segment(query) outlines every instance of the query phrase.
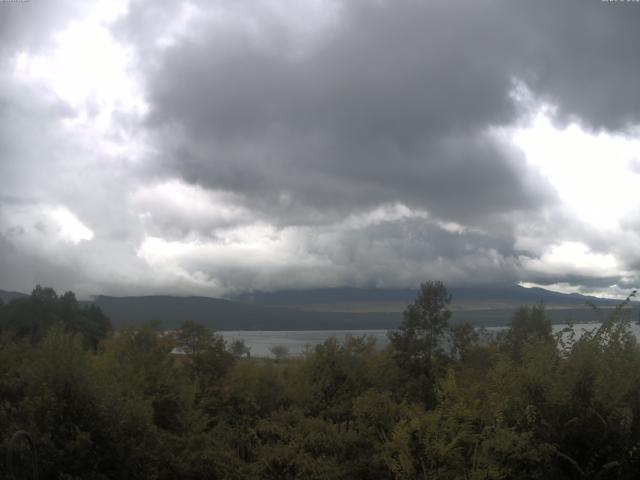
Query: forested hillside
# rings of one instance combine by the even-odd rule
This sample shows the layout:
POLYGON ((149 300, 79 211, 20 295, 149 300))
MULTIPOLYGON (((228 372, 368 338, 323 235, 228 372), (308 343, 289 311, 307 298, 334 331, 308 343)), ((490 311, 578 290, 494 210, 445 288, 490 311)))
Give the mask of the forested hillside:
MULTIPOLYGON (((397 328, 402 320, 402 311, 415 297, 417 290, 365 289, 321 289, 249 294, 235 297, 230 300, 205 297, 147 296, 129 297, 96 296, 93 303, 109 316, 115 328, 138 326, 150 320, 158 321, 163 329, 175 329, 185 320, 192 320, 217 330, 357 330, 397 328)), ((469 322, 477 326, 505 326, 519 305, 544 302, 548 310, 548 317, 554 324, 563 323, 571 317, 576 323, 597 321, 599 317, 584 305, 588 300, 606 309, 616 305, 619 301, 573 294, 564 294, 537 288, 525 288, 515 285, 506 286, 458 287, 451 290, 453 297, 452 307, 453 313, 450 324, 469 322)))
MULTIPOLYGON (((417 289, 353 288, 327 288, 323 289, 289 290, 270 292, 253 291, 230 296, 230 299, 258 305, 271 306, 289 306, 303 308, 310 305, 321 307, 321 306, 358 304, 363 305, 394 304, 402 304, 402 307, 411 302, 417 293, 417 289)), ((492 304, 533 303, 543 302, 547 305, 556 305, 582 307, 587 300, 603 306, 615 305, 617 301, 609 299, 583 295, 577 293, 567 294, 535 287, 529 288, 514 284, 488 284, 490 285, 458 286, 448 288, 453 297, 452 306, 457 305, 463 307, 473 303, 481 303, 488 307, 492 304)))
MULTIPOLYGON (((157 322, 160 329, 176 329, 184 320, 192 320, 217 330, 364 330, 397 328, 402 320, 402 311, 415 297, 417 290, 381 289, 320 289, 316 290, 284 291, 268 293, 255 292, 226 299, 192 296, 134 296, 120 297, 99 295, 88 301, 78 302, 81 307, 95 305, 109 317, 114 328, 136 328, 150 321, 157 322)), ((577 323, 595 322, 600 317, 584 304, 588 301, 607 309, 615 306, 618 301, 575 294, 564 294, 537 288, 525 288, 515 285, 505 286, 457 287, 450 290, 453 295, 451 324, 470 322, 476 326, 506 326, 519 305, 545 302, 548 320, 555 324, 563 324, 570 318, 577 323)), ((24 299, 28 295, 0 290, 0 300, 24 299)))
MULTIPOLYGON (((175 335, 163 335, 150 324, 135 330, 110 331, 108 320, 97 307, 80 307, 71 293, 59 296, 51 290, 38 288, 29 298, 0 306, 0 458, 5 459, 10 435, 21 428, 31 433, 37 448, 41 478, 88 479, 338 479, 585 479, 632 479, 640 469, 640 348, 630 331, 624 303, 611 312, 597 331, 579 337, 569 325, 562 336, 554 337, 542 306, 522 307, 512 317, 509 330, 491 339, 468 325, 450 326, 450 298, 444 284, 428 281, 405 311, 400 328, 389 332, 390 344, 382 353, 366 338, 350 338, 343 344, 332 338, 299 358, 253 359, 242 343, 228 344, 212 330, 193 322, 184 322, 175 335), (177 346, 184 354, 172 354, 177 346)), ((16 469, 28 467, 23 451, 14 453, 16 469)), ((0 478, 10 478, 3 464, 0 478)))
POLYGON ((402 319, 401 314, 376 312, 364 314, 345 312, 319 312, 257 306, 215 298, 201 297, 146 296, 136 297, 114 297, 100 296, 95 298, 94 304, 109 315, 115 327, 136 327, 151 320, 157 321, 165 329, 176 329, 184 320, 192 320, 218 330, 290 330, 377 329, 395 328, 402 319))

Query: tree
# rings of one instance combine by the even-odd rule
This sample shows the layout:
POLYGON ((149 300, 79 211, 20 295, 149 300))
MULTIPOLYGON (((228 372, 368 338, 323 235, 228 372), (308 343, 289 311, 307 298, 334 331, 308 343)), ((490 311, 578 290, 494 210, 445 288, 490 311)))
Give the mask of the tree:
POLYGON ((176 346, 189 357, 188 365, 201 387, 204 388, 207 384, 214 383, 223 378, 236 361, 232 353, 227 350, 227 346, 223 337, 207 327, 192 321, 184 321, 177 333, 176 346))
POLYGON ((276 360, 280 361, 286 359, 290 354, 289 349, 287 346, 283 345, 275 345, 271 347, 270 346, 269 350, 276 360))
POLYGON ((550 322, 546 317, 543 303, 532 307, 526 306, 521 306, 514 314, 511 320, 509 328, 505 334, 504 339, 505 345, 512 355, 518 356, 525 344, 532 341, 553 342, 552 326, 550 322))
POLYGON ((244 340, 240 339, 236 339, 230 343, 229 348, 230 353, 237 359, 242 358, 250 358, 250 353, 251 347, 247 346, 244 340))
POLYGON ((403 322, 398 329, 390 331, 388 335, 395 352, 395 356, 400 366, 417 384, 417 395, 428 404, 433 398, 433 382, 434 374, 433 369, 435 357, 441 357, 443 352, 441 345, 451 313, 448 307, 451 301, 451 297, 443 283, 439 281, 428 281, 421 284, 416 300, 405 309, 403 322))
POLYGON ((177 346, 187 355, 196 355, 204 352, 210 348, 218 340, 214 332, 207 327, 199 323, 188 320, 183 322, 177 332, 176 341, 177 346))
POLYGON ((480 336, 473 325, 469 323, 463 323, 454 326, 451 328, 450 337, 452 354, 461 361, 465 361, 470 349, 477 345, 480 336))
POLYGON ((38 342, 44 338, 51 327, 57 324, 62 324, 67 332, 81 334, 84 345, 95 349, 99 342, 108 336, 111 329, 110 321, 98 307, 94 305, 82 306, 77 300, 73 292, 67 292, 59 297, 53 289, 37 285, 29 297, 13 301, 3 308, 0 317, 0 329, 9 332, 19 338, 26 338, 34 342, 38 342))
POLYGON ((451 301, 451 297, 443 283, 438 281, 429 281, 422 284, 414 303, 409 305, 404 312, 404 320, 398 329, 389 332, 390 340, 399 354, 408 360, 429 367, 435 355, 441 351, 440 342, 447 327, 451 313, 448 307, 451 301))
POLYGON ((343 425, 349 431, 352 414, 351 414, 353 399, 373 386, 374 380, 372 373, 371 363, 377 355, 375 348, 375 339, 368 337, 348 336, 343 343, 333 337, 329 338, 322 343, 307 351, 298 371, 300 377, 299 390, 294 394, 306 411, 330 420, 336 424, 343 425))

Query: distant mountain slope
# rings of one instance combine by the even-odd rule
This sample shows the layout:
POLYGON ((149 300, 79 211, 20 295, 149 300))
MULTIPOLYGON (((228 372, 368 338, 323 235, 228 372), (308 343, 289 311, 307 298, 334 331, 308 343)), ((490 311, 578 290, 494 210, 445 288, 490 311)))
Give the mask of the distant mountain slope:
POLYGON ((206 325, 218 330, 300 330, 367 329, 393 328, 401 321, 401 315, 394 313, 378 313, 368 314, 321 312, 312 312, 256 306, 226 300, 204 297, 175 297, 167 296, 119 297, 97 296, 94 301, 111 320, 114 327, 135 326, 150 320, 159 320, 165 329, 176 328, 183 320, 192 320, 206 325))
MULTIPOLYGON (((232 300, 198 297, 149 296, 143 297, 96 297, 95 302, 111 319, 114 326, 138 325, 142 322, 155 319, 161 321, 164 328, 176 328, 183 320, 193 320, 219 330, 305 330, 344 329, 349 330, 394 328, 401 322, 403 309, 414 300, 417 291, 406 289, 347 289, 290 290, 268 293, 260 292, 236 297, 232 300)), ((563 307, 549 311, 549 318, 556 323, 563 323, 569 316, 579 321, 596 321, 598 316, 584 306, 587 300, 604 307, 617 305, 619 300, 603 299, 575 294, 564 294, 537 288, 527 288, 509 285, 484 287, 454 287, 450 289, 456 306, 452 319, 453 323, 467 321, 480 325, 507 325, 517 305, 539 303, 563 307)))
MULTIPOLYGON (((138 326, 146 321, 159 320, 163 329, 174 329, 184 320, 193 320, 218 330, 358 330, 395 328, 402 320, 402 310, 415 299, 416 291, 407 289, 337 289, 261 292, 236 297, 232 300, 203 297, 146 296, 130 297, 96 296, 93 301, 111 319, 113 327, 138 326)), ((620 301, 572 294, 568 295, 537 288, 528 289, 520 286, 494 286, 490 287, 450 287, 454 303, 452 323, 467 322, 486 326, 507 325, 517 305, 541 302, 559 307, 548 311, 549 317, 554 323, 562 323, 571 316, 575 321, 595 321, 599 317, 584 306, 587 299, 603 307, 617 305, 620 301)), ((15 298, 24 298, 26 294, 0 291, 0 296, 5 302, 15 298)))
MULTIPOLYGON (((342 307, 347 311, 366 311, 368 306, 370 311, 402 311, 404 307, 415 299, 417 290, 409 289, 377 289, 331 288, 332 289, 290 290, 271 292, 255 292, 229 297, 233 300, 255 305, 284 307, 305 309, 337 311, 342 307)), ((483 309, 510 308, 518 305, 544 302, 547 306, 583 308, 588 300, 602 306, 615 306, 621 301, 577 294, 565 294, 538 288, 527 288, 517 285, 453 287, 448 288, 453 298, 453 309, 483 309)))
POLYGON ((0 298, 3 302, 7 303, 15 299, 25 298, 29 295, 18 292, 0 290, 0 298))
MULTIPOLYGON (((402 312, 373 312, 365 313, 322 311, 312 311, 290 308, 259 306, 225 300, 203 297, 182 297, 160 296, 134 297, 113 297, 97 296, 95 302, 111 320, 115 328, 130 326, 135 327, 147 321, 160 320, 162 328, 171 329, 177 328, 183 320, 192 320, 218 330, 360 330, 397 328, 402 319, 402 312)), ((499 326, 508 324, 516 307, 511 308, 454 310, 451 323, 467 322, 480 326, 499 326)), ((599 318, 596 312, 578 305, 578 307, 568 307, 564 309, 549 310, 548 315, 552 323, 563 323, 571 317, 576 323, 597 321, 599 318)), ((637 318, 637 312, 630 313, 633 319, 637 318)))

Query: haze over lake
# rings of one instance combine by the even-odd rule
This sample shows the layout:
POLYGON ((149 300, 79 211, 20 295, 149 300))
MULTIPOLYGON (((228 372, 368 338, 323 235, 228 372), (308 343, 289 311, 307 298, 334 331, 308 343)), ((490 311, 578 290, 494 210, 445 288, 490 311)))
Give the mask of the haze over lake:
MULTIPOLYGON (((226 341, 243 340, 250 349, 251 355, 257 357, 265 357, 272 356, 270 349, 276 346, 286 347, 290 355, 295 356, 302 355, 308 347, 312 347, 319 344, 332 337, 342 341, 349 336, 368 336, 376 339, 376 345, 381 349, 388 345, 387 330, 374 329, 376 330, 353 330, 349 331, 339 330, 293 331, 225 331, 219 332, 226 341)), ((576 332, 580 334, 598 328, 600 324, 594 323, 580 323, 574 325, 576 332)), ((640 341, 640 325, 631 322, 631 330, 640 341)), ((490 327, 485 330, 491 333, 497 333, 508 327, 490 327)), ((567 325, 552 325, 553 334, 560 332, 567 325)))

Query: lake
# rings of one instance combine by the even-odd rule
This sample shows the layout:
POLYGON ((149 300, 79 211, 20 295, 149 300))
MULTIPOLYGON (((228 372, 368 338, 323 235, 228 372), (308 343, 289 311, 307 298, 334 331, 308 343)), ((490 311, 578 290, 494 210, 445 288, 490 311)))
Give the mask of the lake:
MULTIPOLYGON (((242 340, 251 350, 251 356, 268 357, 272 356, 270 349, 275 346, 282 346, 286 347, 290 355, 296 356, 302 354, 308 346, 313 346, 321 343, 332 336, 343 341, 347 336, 367 336, 375 338, 378 346, 383 349, 388 343, 387 330, 320 330, 316 331, 219 331, 227 341, 242 340)), ((598 328, 599 324, 592 323, 575 324, 576 332, 580 333, 598 328)), ((640 325, 632 323, 631 328, 636 337, 640 340, 640 325)), ((488 327, 487 331, 494 333, 501 331, 507 327, 488 327)), ((561 331, 566 325, 552 325, 553 333, 561 331)))

